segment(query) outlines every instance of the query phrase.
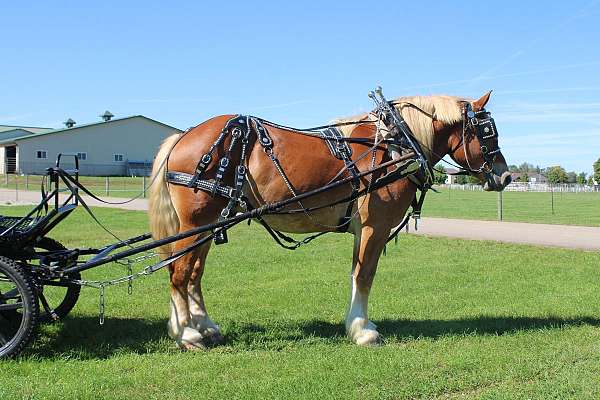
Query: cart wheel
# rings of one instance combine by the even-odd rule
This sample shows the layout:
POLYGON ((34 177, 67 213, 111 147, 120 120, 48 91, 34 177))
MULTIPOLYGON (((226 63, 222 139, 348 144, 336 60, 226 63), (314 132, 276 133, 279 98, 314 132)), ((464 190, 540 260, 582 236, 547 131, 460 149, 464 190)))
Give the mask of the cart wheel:
MULTIPOLYGON (((39 307, 40 311, 40 322, 45 323, 53 322, 57 319, 63 319, 73 309, 77 302, 81 291, 81 286, 68 283, 66 279, 72 279, 77 280, 81 279, 80 273, 76 272, 66 276, 64 280, 39 282, 38 295, 40 299, 40 303, 39 307), (54 315, 49 314, 43 306, 42 297, 47 301, 49 308, 54 311, 54 315)), ((47 251, 57 251, 66 249, 62 244, 50 238, 44 237, 35 245, 35 249, 47 251)))
POLYGON ((23 272, 20 266, 10 259, 5 257, 0 257, 0 358, 10 357, 18 354, 27 346, 34 336, 38 325, 38 318, 39 314, 38 301, 35 294, 35 286, 32 278, 23 272))

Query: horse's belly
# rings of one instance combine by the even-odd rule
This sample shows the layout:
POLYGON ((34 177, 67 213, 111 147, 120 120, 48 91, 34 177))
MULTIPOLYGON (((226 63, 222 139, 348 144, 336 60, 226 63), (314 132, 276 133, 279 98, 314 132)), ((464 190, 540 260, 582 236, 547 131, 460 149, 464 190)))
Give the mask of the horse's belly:
MULTIPOLYGON (((266 215, 263 218, 271 228, 284 232, 293 233, 305 233, 327 231, 337 231, 342 219, 345 215, 347 207, 345 204, 330 207, 326 207, 320 210, 303 213, 266 215)), ((300 205, 296 204, 292 208, 300 209, 300 205)))

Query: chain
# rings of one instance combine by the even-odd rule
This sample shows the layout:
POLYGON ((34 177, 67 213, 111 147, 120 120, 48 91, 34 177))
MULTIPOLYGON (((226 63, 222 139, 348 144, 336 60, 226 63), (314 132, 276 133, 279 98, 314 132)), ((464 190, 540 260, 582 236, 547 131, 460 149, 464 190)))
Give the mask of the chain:
POLYGON ((133 264, 155 257, 156 253, 149 253, 134 258, 128 259, 124 262, 120 261, 115 261, 116 264, 124 265, 127 267, 128 275, 110 280, 98 281, 100 280, 74 280, 73 283, 83 286, 99 289, 99 324, 104 326, 105 306, 105 287, 114 286, 126 282, 128 283, 128 294, 131 295, 133 287, 133 280, 150 275, 160 269, 164 268, 167 264, 157 269, 153 269, 154 265, 150 265, 138 272, 133 273, 133 264))

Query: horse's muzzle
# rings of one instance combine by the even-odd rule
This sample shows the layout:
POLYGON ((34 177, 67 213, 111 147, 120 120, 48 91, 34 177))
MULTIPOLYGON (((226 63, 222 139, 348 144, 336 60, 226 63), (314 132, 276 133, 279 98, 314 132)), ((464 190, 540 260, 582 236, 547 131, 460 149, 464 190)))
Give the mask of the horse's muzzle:
POLYGON ((505 171, 500 176, 494 173, 488 174, 486 181, 483 186, 484 191, 501 191, 512 182, 512 177, 510 171, 505 171))

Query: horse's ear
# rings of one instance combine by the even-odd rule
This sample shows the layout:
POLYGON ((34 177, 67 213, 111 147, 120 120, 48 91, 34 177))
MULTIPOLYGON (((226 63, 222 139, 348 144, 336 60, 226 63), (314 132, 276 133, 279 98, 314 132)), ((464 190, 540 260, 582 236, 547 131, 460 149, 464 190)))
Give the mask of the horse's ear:
POLYGON ((490 90, 481 97, 473 102, 473 107, 474 111, 478 111, 484 108, 488 102, 492 92, 492 90, 490 90))

